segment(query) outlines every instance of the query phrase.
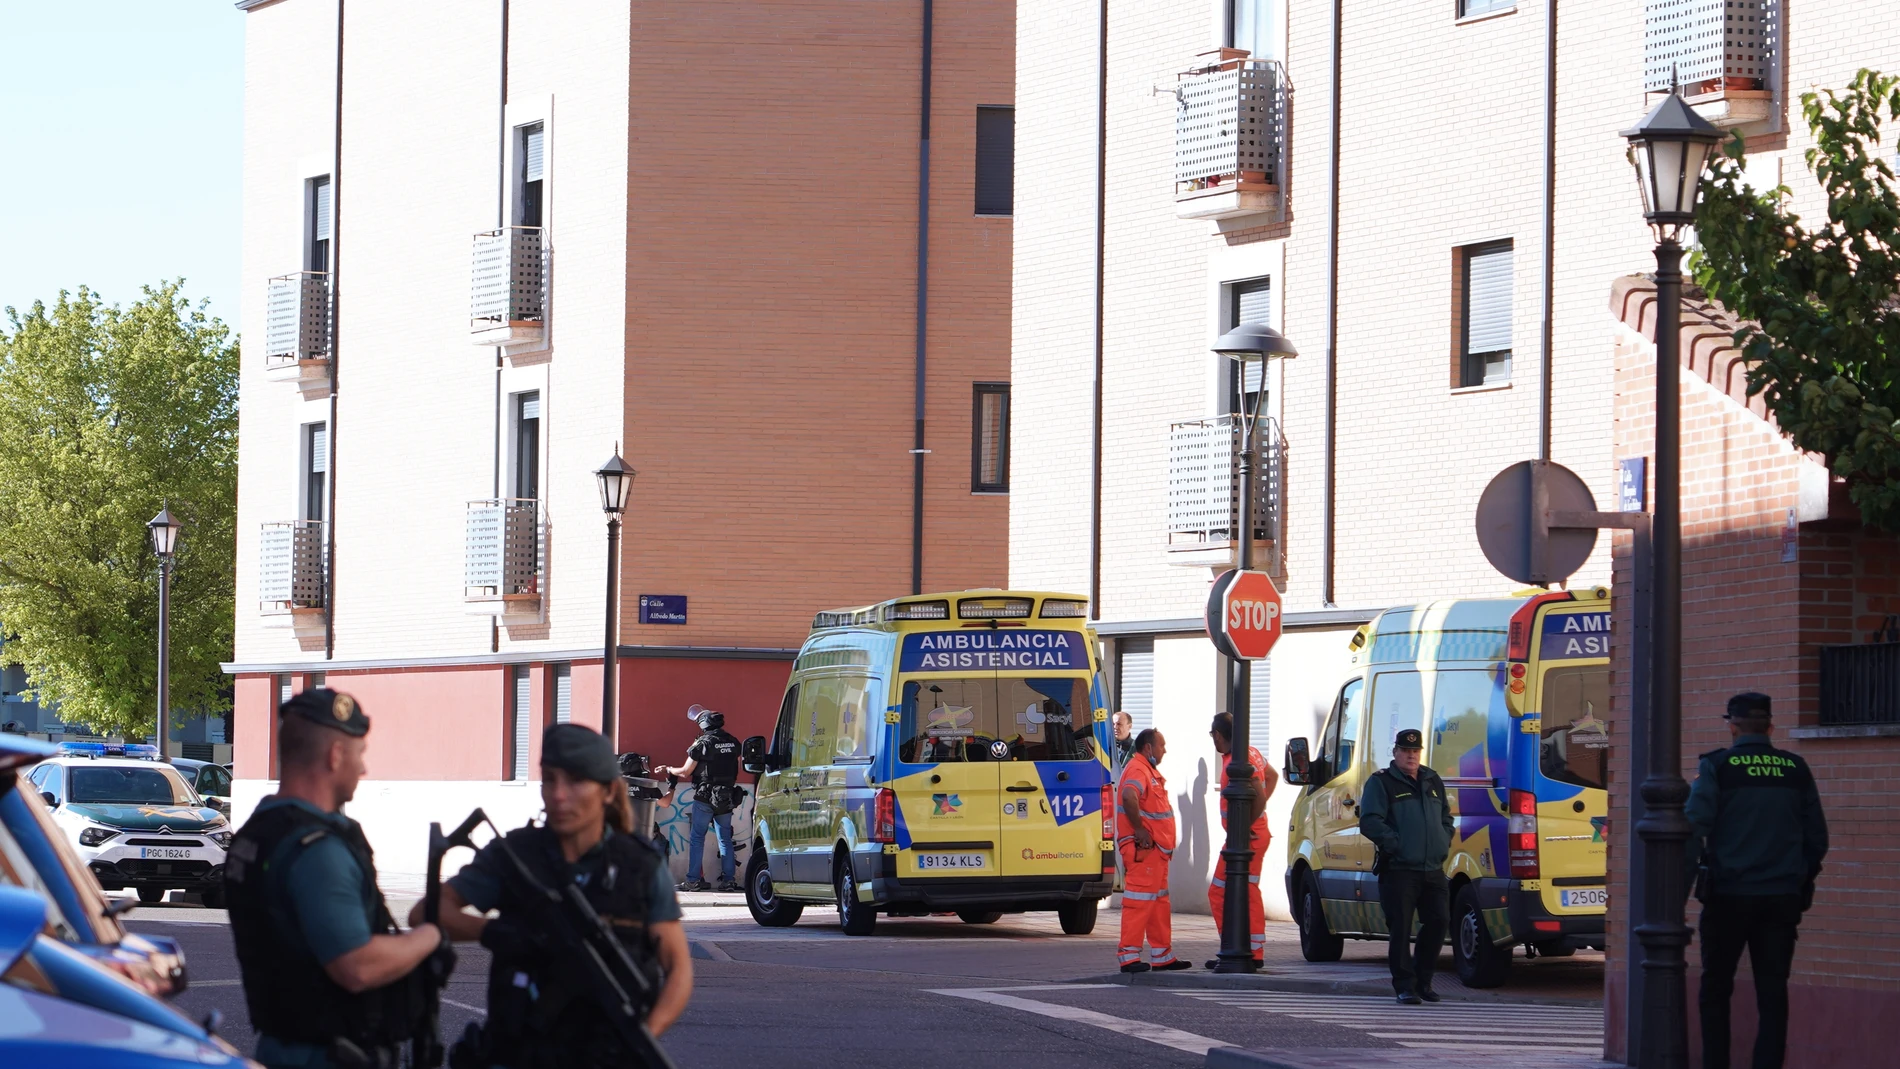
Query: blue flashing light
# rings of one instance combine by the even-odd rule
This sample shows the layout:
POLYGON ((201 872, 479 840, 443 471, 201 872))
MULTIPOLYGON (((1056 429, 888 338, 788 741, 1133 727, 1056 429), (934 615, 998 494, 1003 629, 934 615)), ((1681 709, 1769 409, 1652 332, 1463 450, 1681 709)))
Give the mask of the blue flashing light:
POLYGON ((159 756, 158 748, 151 744, 126 743, 123 747, 123 753, 124 757, 157 760, 159 756))
POLYGON ((105 743, 78 741, 63 741, 57 744, 59 753, 64 754, 93 756, 92 757, 104 756, 108 753, 105 743))

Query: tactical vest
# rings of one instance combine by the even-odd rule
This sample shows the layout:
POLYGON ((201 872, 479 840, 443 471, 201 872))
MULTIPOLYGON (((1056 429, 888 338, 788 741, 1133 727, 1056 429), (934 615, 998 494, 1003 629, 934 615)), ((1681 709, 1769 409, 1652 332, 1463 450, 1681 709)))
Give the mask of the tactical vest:
POLYGON ((694 769, 693 782, 696 789, 736 784, 740 771, 741 744, 737 738, 721 728, 701 735, 694 743, 694 749, 703 749, 704 757, 698 759, 694 769))
POLYGON ((352 823, 347 832, 299 805, 285 804, 255 812, 235 837, 228 854, 225 881, 227 906, 252 1029, 282 1041, 326 1045, 340 1036, 365 1049, 391 1046, 411 1038, 420 1026, 424 1008, 421 969, 384 987, 353 994, 336 985, 302 940, 290 938, 300 928, 285 880, 297 857, 323 837, 334 836, 347 847, 361 871, 365 894, 374 904, 367 917, 372 934, 392 933, 395 926, 376 883, 372 852, 359 827, 352 823))
MULTIPOLYGON (((575 988, 586 979, 571 961, 580 948, 551 945, 529 954, 495 954, 490 969, 484 1056, 489 1063, 517 1069, 560 1069, 595 1066, 627 1066, 637 1064, 586 992, 575 988)), ((634 836, 611 832, 603 842, 604 854, 581 889, 587 901, 616 934, 632 961, 652 979, 657 992, 661 976, 646 925, 655 873, 662 861, 654 847, 634 836)), ((575 869, 562 857, 557 836, 546 828, 531 825, 509 832, 507 843, 539 882, 552 889, 574 880, 575 869)), ((499 915, 515 923, 533 924, 536 913, 523 910, 522 899, 529 892, 515 873, 507 874, 499 915)), ((650 1007, 640 1006, 642 1018, 650 1007)))

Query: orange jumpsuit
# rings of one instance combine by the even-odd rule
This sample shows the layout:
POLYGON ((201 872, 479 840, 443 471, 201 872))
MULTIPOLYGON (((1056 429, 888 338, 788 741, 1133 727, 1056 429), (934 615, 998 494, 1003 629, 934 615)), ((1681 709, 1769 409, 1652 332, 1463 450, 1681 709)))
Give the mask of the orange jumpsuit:
POLYGON ((1122 775, 1121 787, 1135 786, 1140 790, 1137 808, 1155 846, 1149 850, 1136 847, 1134 830, 1117 797, 1118 848, 1124 863, 1125 876, 1118 962, 1122 967, 1139 962, 1145 935, 1152 966, 1160 967, 1176 961, 1171 946, 1171 916, 1168 895, 1169 864, 1177 842, 1176 825, 1164 779, 1144 754, 1138 752, 1129 758, 1122 775))
MULTIPOLYGON (((1250 946, 1254 960, 1262 962, 1264 954, 1264 906, 1260 885, 1263 864, 1271 838, 1263 808, 1262 813, 1251 829, 1252 860, 1250 865, 1249 886, 1250 946)), ((1210 907, 1219 932, 1225 925, 1225 861, 1216 853, 1214 874, 1208 891, 1210 907)), ((1256 772, 1267 767, 1261 754, 1256 748, 1249 746, 1249 760, 1256 772)), ((1220 788, 1224 791, 1228 783, 1227 758, 1221 760, 1220 788)), ((1227 826, 1227 801, 1223 794, 1219 801, 1223 832, 1227 826)))

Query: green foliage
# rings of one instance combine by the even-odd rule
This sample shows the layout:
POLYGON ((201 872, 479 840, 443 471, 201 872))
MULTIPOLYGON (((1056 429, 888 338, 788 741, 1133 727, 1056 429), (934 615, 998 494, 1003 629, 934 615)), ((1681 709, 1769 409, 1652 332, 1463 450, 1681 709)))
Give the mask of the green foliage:
POLYGON ((1780 427, 1799 448, 1824 456, 1834 474, 1843 478, 1866 523, 1900 533, 1900 299, 1900 199, 1893 170, 1879 152, 1881 118, 1900 119, 1900 79, 1862 69, 1846 90, 1803 94, 1803 112, 1817 142, 1805 157, 1828 197, 1826 224, 1809 229, 1786 208, 1787 187, 1758 194, 1741 184, 1742 139, 1737 135, 1705 181, 1696 227, 1701 249, 1691 262, 1694 278, 1714 299, 1749 322, 1735 337, 1750 362, 1749 391, 1762 397, 1780 427))
POLYGON ((145 523, 167 504, 182 524, 173 574, 171 607, 171 683, 174 714, 228 710, 227 682, 218 666, 233 650, 238 348, 225 325, 186 304, 175 281, 151 290, 129 308, 106 307, 88 290, 62 294, 50 310, 38 301, 25 316, 8 308, 11 331, 0 329, 0 625, 6 629, 5 658, 23 664, 40 701, 58 701, 62 719, 132 736, 150 731, 155 719, 158 564, 145 523))

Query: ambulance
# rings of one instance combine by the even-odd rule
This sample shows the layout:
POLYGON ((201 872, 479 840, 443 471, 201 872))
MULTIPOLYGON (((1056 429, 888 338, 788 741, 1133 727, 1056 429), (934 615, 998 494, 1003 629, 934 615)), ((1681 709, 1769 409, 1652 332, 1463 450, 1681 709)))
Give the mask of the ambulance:
POLYGON ((819 612, 794 664, 772 736, 744 740, 743 764, 757 779, 754 839, 743 881, 747 903, 756 922, 769 928, 793 925, 807 905, 835 906, 842 929, 853 936, 871 934, 879 915, 914 916, 953 912, 968 924, 991 924, 1005 913, 1054 910, 1068 935, 1092 932, 1100 900, 1114 889, 1115 868, 1110 729, 1094 634, 1086 627, 1087 599, 1070 594, 984 590, 905 597, 866 607, 819 612))
POLYGON ((1450 941, 1459 978, 1469 987, 1495 987, 1504 983, 1517 945, 1529 956, 1568 956, 1580 948, 1604 949, 1610 728, 1606 721, 1611 624, 1609 592, 1601 587, 1576 592, 1526 591, 1507 599, 1445 601, 1386 610, 1352 638, 1351 673, 1338 692, 1317 742, 1293 738, 1287 746, 1285 780, 1300 791, 1291 818, 1285 879, 1307 961, 1338 961, 1345 939, 1387 939, 1370 841, 1359 831, 1358 806, 1367 777, 1390 762, 1393 738, 1401 728, 1421 729, 1426 743, 1423 761, 1443 778, 1456 821, 1445 870, 1450 882, 1450 941))

